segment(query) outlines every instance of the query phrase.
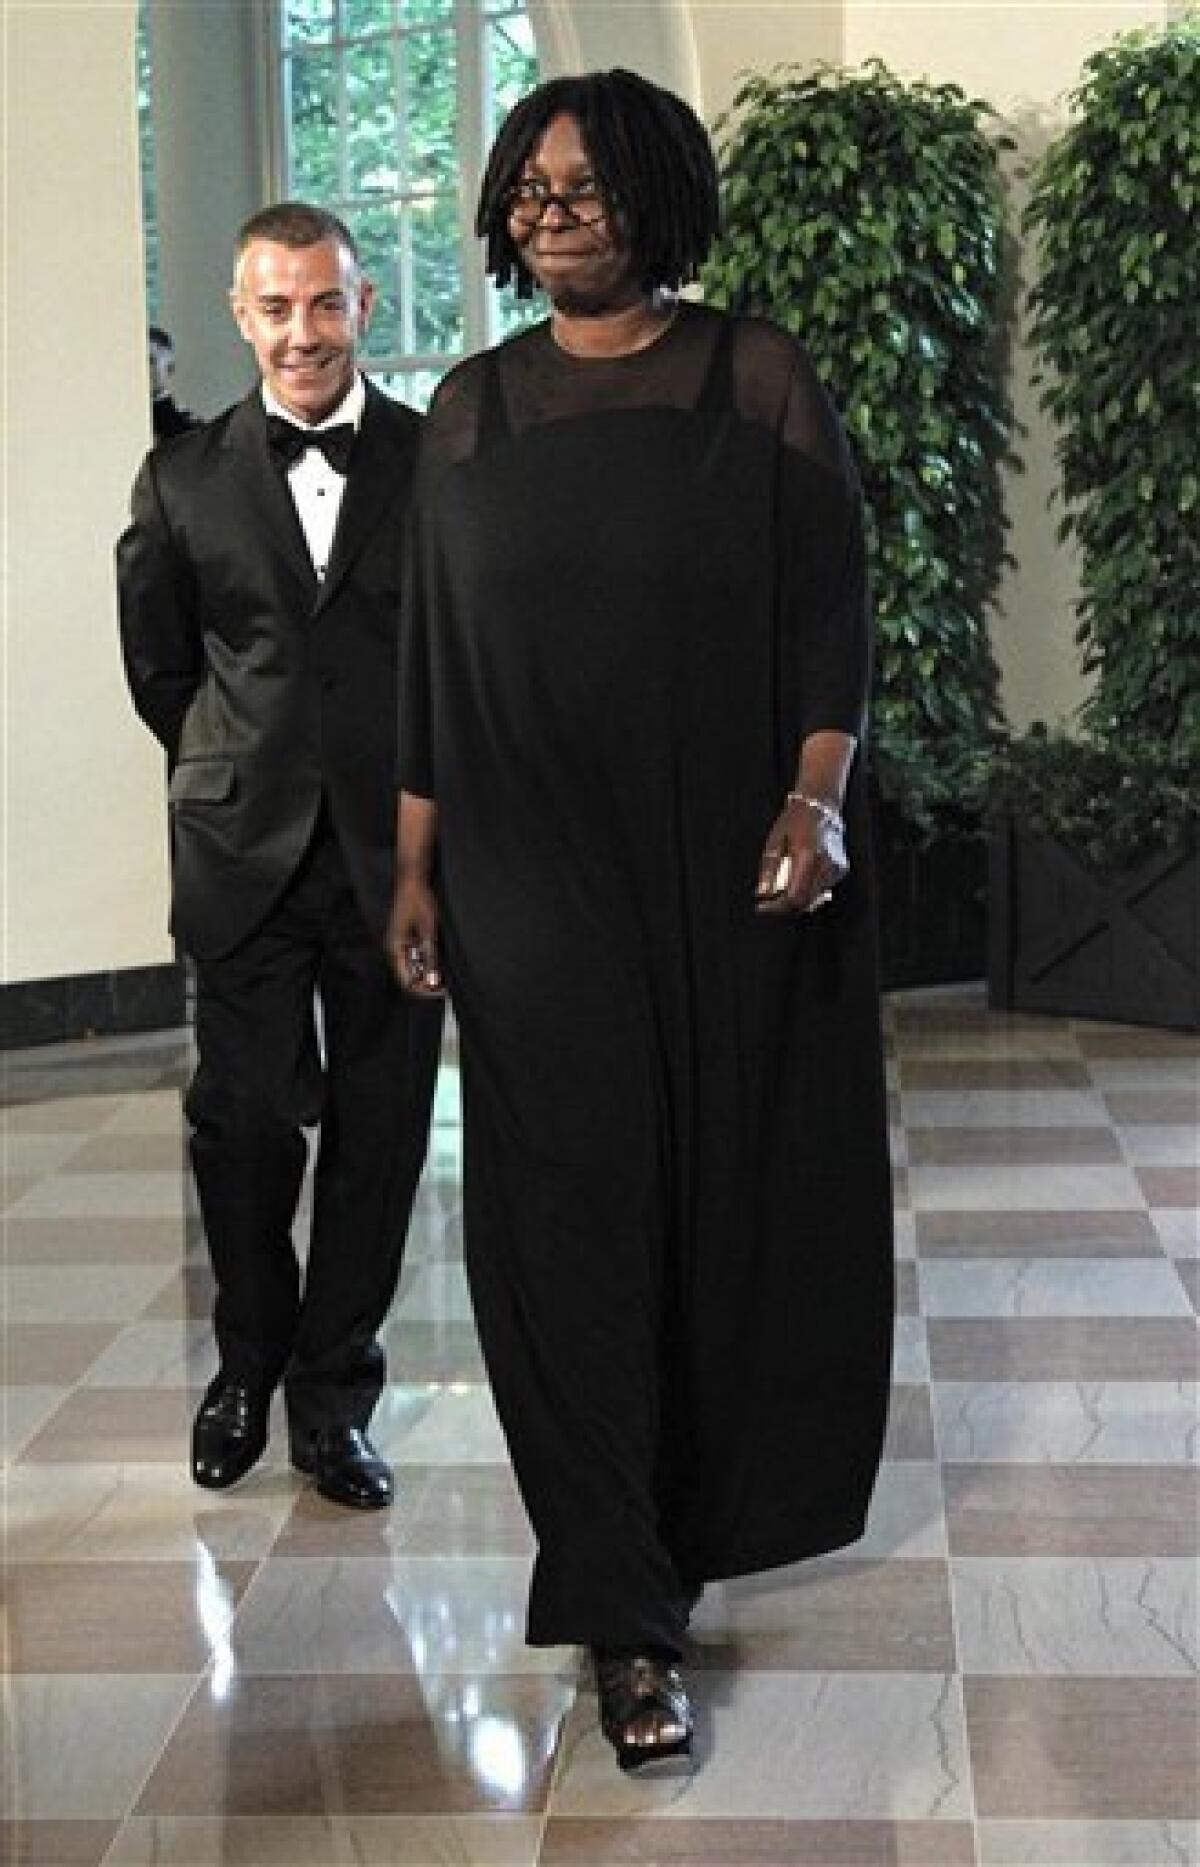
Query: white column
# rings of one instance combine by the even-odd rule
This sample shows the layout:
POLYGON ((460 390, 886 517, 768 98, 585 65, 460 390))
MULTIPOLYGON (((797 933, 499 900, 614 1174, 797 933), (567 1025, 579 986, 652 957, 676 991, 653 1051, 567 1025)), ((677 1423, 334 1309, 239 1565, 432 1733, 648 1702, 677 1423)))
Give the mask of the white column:
POLYGON ((3 412, 6 562, 3 721, 3 981, 9 983, 144 966, 169 960, 162 758, 130 710, 119 660, 111 550, 125 515, 129 484, 149 435, 132 4, 89 6, 26 0, 5 13, 6 406, 3 412))

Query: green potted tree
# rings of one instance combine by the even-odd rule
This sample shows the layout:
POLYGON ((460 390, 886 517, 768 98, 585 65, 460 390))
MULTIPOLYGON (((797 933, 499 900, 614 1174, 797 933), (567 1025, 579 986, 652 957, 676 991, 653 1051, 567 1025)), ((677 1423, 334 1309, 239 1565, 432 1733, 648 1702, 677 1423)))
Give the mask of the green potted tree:
POLYGON ((990 887, 989 989, 992 1004, 1196 1028, 1200 1015, 1200 903, 1195 834, 1200 778, 1200 381, 1197 376, 1200 292, 1200 126, 1200 20, 1193 15, 1158 31, 1124 36, 1086 62, 1071 122, 1038 166, 1025 218, 1041 262, 1031 301, 1044 405, 1058 425, 1064 511, 1060 535, 1076 542, 1081 570, 1076 637, 1094 684, 1072 735, 1040 728, 1009 743, 996 764, 990 887))
POLYGON ((998 731, 997 672, 986 629, 1002 566, 1004 525, 997 473, 1012 433, 1000 342, 1008 296, 1003 189, 986 106, 949 84, 902 81, 876 60, 858 71, 785 67, 746 79, 717 131, 723 178, 724 231, 702 280, 710 303, 769 316, 801 337, 842 412, 864 482, 877 638, 872 740, 881 876, 881 922, 885 981, 894 985, 982 975, 985 962, 983 801, 989 753, 998 731))

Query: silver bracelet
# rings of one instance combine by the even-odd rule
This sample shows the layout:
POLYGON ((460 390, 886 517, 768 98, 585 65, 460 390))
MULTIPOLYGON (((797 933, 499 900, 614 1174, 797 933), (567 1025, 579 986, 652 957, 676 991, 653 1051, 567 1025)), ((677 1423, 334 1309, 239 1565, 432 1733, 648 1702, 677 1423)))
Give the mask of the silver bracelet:
POLYGON ((789 791, 786 795, 788 803, 800 803, 812 809, 827 826, 839 834, 844 834, 844 821, 841 813, 836 807, 824 800, 802 791, 789 791))

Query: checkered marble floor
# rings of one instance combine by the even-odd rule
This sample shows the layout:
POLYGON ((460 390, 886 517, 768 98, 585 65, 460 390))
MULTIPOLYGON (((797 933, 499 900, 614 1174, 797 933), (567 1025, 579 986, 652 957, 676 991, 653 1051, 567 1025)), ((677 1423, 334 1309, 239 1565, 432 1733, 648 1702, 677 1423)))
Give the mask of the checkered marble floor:
POLYGON ((889 1006, 901 1310, 889 1450, 866 1541, 841 1556, 708 1590, 697 1617, 693 1674, 699 1719, 696 1767, 652 1784, 620 1776, 597 1729, 595 1697, 575 1652, 527 1650, 521 1626, 530 1544, 479 1362, 460 1262, 455 1066, 447 1053, 434 1141, 388 1339, 393 1373, 376 1434, 397 1467, 400 1497, 392 1512, 360 1519, 324 1504, 289 1469, 278 1432, 267 1460, 232 1494, 197 1492, 185 1474, 189 1415, 213 1365, 209 1276, 186 1174, 179 1091, 190 1064, 185 1033, 9 1054, 3 1199, 4 1755, 0 1855, 20 1863, 402 1867, 606 1867, 618 1863, 783 1867, 1157 1867, 1197 1862, 1196 1311, 1200 1288, 1197 1210, 1198 1046, 1166 1033, 989 1014, 969 989, 896 997, 889 1006))

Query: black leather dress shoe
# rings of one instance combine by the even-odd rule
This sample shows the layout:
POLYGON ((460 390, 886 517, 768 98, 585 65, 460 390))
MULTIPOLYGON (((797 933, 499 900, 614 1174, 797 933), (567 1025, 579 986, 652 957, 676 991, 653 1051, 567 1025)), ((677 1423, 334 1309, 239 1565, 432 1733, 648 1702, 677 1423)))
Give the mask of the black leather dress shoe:
POLYGON ((194 1482, 207 1488, 224 1489, 234 1484, 257 1463, 267 1444, 270 1394, 250 1384, 218 1374, 207 1390, 192 1427, 191 1469, 194 1482))
POLYGON ((323 1429, 304 1439, 294 1435, 291 1444, 292 1463, 297 1470, 314 1478, 317 1491, 332 1502, 358 1509, 379 1509, 391 1504, 394 1494, 394 1483, 391 1469, 374 1448, 363 1430, 353 1426, 336 1426, 323 1429))

